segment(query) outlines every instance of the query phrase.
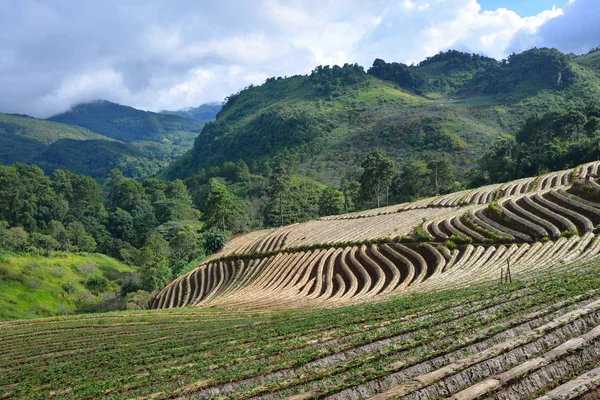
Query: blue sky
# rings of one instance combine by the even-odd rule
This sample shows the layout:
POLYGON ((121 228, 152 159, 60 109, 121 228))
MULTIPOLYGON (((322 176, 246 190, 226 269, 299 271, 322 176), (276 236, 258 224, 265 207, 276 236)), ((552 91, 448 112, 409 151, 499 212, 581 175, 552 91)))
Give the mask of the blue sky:
POLYGON ((176 7, 168 0, 26 0, 0 0, 0 112, 24 113, 38 117, 46 117, 69 109, 72 105, 101 98, 147 110, 181 109, 223 99, 251 84, 261 84, 268 77, 308 73, 318 65, 358 63, 368 69, 375 58, 406 63, 416 63, 441 51, 452 49, 482 54, 500 59, 535 46, 555 47, 565 52, 584 53, 600 44, 600 24, 589 15, 600 15, 600 0, 368 0, 223 0, 212 2, 177 0, 176 7))

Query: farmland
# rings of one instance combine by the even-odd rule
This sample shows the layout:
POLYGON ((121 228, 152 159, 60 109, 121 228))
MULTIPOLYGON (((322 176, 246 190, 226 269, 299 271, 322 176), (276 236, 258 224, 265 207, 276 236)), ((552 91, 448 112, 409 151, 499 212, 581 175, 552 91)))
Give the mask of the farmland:
POLYGON ((463 399, 486 395, 492 398, 532 398, 559 392, 577 393, 594 379, 600 347, 597 326, 600 322, 600 265, 589 261, 564 264, 551 270, 539 268, 534 279, 513 278, 513 283, 476 285, 468 288, 418 293, 343 307, 306 309, 281 312, 192 308, 151 312, 145 311, 10 322, 1 324, 0 393, 1 398, 256 398, 327 398, 398 397, 413 398, 454 396, 463 399))
POLYGON ((600 163, 594 162, 576 168, 520 180, 364 212, 330 217, 277 229, 258 231, 235 239, 222 251, 168 285, 154 300, 153 308, 172 308, 192 305, 241 309, 290 308, 338 305, 409 292, 462 287, 497 279, 506 267, 516 276, 529 275, 539 267, 549 268, 564 263, 591 259, 600 252, 600 239, 596 228, 600 223, 600 204, 592 201, 599 186, 595 181, 600 163))
POLYGON ((271 230, 263 230, 236 237, 223 249, 171 283, 153 299, 153 307, 161 310, 118 312, 0 323, 0 398, 229 398, 356 399, 360 398, 545 399, 597 398, 600 394, 600 258, 598 167, 600 163, 592 163, 568 170, 389 207, 321 219, 271 230))

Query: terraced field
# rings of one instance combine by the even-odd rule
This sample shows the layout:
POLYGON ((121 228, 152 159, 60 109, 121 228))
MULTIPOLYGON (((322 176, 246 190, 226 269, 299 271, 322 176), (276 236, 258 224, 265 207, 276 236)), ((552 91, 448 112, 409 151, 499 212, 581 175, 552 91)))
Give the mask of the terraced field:
POLYGON ((549 174, 384 208, 322 219, 280 228, 255 232, 234 239, 225 249, 167 286, 154 300, 153 308, 173 308, 190 306, 217 307, 237 310, 307 308, 318 306, 334 306, 410 292, 462 287, 497 279, 510 268, 511 275, 518 277, 526 276, 539 268, 550 270, 566 262, 583 261, 595 257, 600 251, 600 239, 596 228, 600 223, 600 204, 593 200, 600 197, 600 186, 596 181, 600 167, 599 161, 568 170, 549 174), (589 189, 583 193, 578 188, 586 185, 589 189))
POLYGON ((325 219, 237 237, 221 252, 170 284, 154 299, 155 310, 0 323, 0 399, 18 398, 271 399, 392 399, 599 399, 600 395, 600 239, 600 186, 596 181, 600 163, 592 163, 576 169, 397 206, 325 219))

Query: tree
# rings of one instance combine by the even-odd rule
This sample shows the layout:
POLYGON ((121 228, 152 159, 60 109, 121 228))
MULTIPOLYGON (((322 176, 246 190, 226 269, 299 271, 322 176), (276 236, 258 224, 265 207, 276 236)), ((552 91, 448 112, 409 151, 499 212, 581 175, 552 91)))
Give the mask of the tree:
POLYGON ((393 191, 394 194, 399 201, 410 201, 420 197, 426 196, 432 194, 433 190, 432 186, 428 185, 427 182, 431 179, 432 173, 425 161, 410 160, 408 163, 404 164, 394 182, 393 191))
POLYGON ((345 204, 344 194, 340 191, 336 189, 331 187, 326 187, 321 193, 319 201, 319 215, 323 216, 334 215, 340 214, 344 210, 345 204))
POLYGON ((224 232, 213 228, 203 233, 204 244, 203 246, 207 253, 211 254, 220 250, 224 247, 228 240, 228 235, 224 232))
POLYGON ((87 233, 83 224, 77 221, 74 221, 69 224, 66 229, 66 235, 69 242, 72 247, 75 251, 89 252, 93 252, 96 248, 96 243, 94 239, 87 233))
POLYGON ((456 179, 456 175, 455 168, 449 160, 444 158, 440 158, 436 156, 433 160, 428 163, 428 168, 431 172, 430 181, 432 192, 435 195, 450 193, 456 189, 455 181, 456 179))
POLYGON ((344 198, 344 212, 347 213, 355 209, 360 198, 360 191, 361 187, 359 182, 355 180, 348 180, 347 178, 343 178, 340 184, 340 190, 342 191, 344 198))
POLYGON ((386 203, 389 203, 389 188, 396 170, 396 165, 391 157, 386 157, 381 150, 378 149, 367 154, 362 164, 363 172, 360 178, 361 190, 365 195, 374 195, 376 200, 377 207, 380 207, 380 197, 384 191, 386 194, 386 203))
POLYGON ((169 242, 169 246, 171 251, 171 258, 178 262, 188 263, 194 259, 198 255, 201 239, 200 235, 192 227, 186 226, 178 232, 176 234, 169 242))
POLYGON ((290 185, 290 177, 287 173, 283 166, 280 164, 275 170, 270 179, 269 184, 268 192, 271 199, 277 199, 279 203, 279 210, 281 225, 282 227, 284 224, 284 206, 283 208, 284 199, 289 189, 290 185))
POLYGON ((232 194, 230 194, 226 186, 220 182, 215 178, 210 178, 208 185, 208 191, 205 198, 204 207, 204 217, 209 227, 215 227, 219 226, 224 232, 227 227, 227 220, 236 213, 234 198, 232 194))
POLYGON ((69 241, 67 235, 66 230, 63 224, 58 221, 53 220, 49 222, 49 223, 46 229, 46 233, 51 236, 55 240, 56 240, 59 246, 58 249, 63 250, 68 250, 69 241))
POLYGON ((160 234, 155 232, 149 236, 139 253, 138 262, 143 287, 148 291, 158 290, 168 283, 172 275, 168 259, 170 253, 169 244, 160 234))

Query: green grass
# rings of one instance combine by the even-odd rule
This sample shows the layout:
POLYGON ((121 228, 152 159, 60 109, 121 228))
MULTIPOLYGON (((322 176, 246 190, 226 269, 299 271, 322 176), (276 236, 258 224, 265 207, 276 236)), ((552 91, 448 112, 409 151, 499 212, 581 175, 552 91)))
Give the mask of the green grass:
POLYGON ((56 253, 49 256, 4 253, 0 253, 0 320, 46 317, 64 314, 72 314, 85 307, 92 307, 102 302, 102 293, 93 293, 85 286, 84 282, 88 276, 100 276, 108 279, 108 285, 101 291, 115 293, 120 291, 119 281, 125 274, 136 272, 133 268, 104 255, 96 254, 87 255, 68 253, 56 253))

